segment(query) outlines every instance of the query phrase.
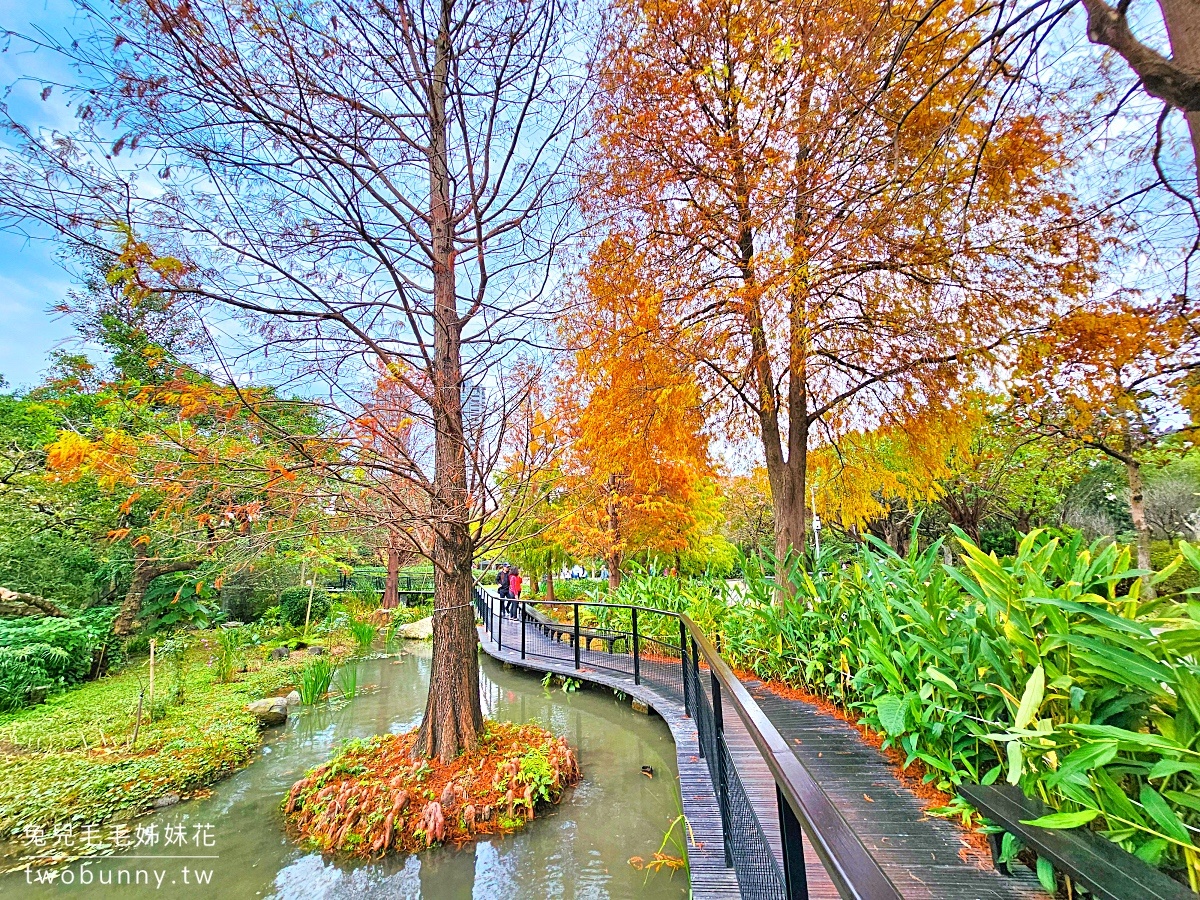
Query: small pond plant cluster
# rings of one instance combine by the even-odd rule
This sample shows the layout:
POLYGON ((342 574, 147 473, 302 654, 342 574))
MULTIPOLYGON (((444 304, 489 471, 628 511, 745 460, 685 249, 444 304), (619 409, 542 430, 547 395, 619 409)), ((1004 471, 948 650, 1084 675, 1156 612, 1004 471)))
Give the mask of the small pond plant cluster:
POLYGON ((347 743, 333 760, 308 772, 290 791, 283 807, 289 823, 301 840, 323 851, 361 857, 379 856, 389 852, 415 852, 441 843, 464 844, 480 834, 505 833, 521 829, 540 811, 556 804, 582 776, 576 755, 564 739, 535 724, 517 724, 488 721, 477 749, 463 753, 447 765, 412 754, 416 731, 347 743))

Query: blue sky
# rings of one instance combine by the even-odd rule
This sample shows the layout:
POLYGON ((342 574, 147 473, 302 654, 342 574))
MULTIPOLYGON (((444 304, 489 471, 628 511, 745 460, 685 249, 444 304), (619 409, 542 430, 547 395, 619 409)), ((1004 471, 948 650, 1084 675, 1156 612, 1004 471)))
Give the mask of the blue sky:
MULTIPOLYGON (((48 355, 56 348, 68 346, 75 336, 71 323, 50 309, 63 300, 75 282, 57 261, 54 242, 0 231, 0 374, 15 389, 34 386, 47 367, 48 355)), ((46 102, 41 101, 39 75, 71 79, 47 54, 26 52, 17 45, 0 55, 0 91, 13 86, 2 98, 18 119, 52 128, 70 129, 74 119, 58 91, 46 102)), ((79 19, 71 0, 0 0, 0 28, 26 33, 39 29, 65 34, 79 19)), ((1083 40, 1082 27, 1064 27, 1061 36, 1068 44, 1075 43, 1072 52, 1090 61, 1099 54, 1083 40)), ((1150 221, 1165 221, 1160 214, 1161 195, 1142 199, 1150 221)), ((1170 256, 1177 252, 1178 236, 1169 234, 1154 242, 1170 256)), ((1141 287, 1152 289, 1157 276, 1139 268, 1141 287)), ((1190 185, 1190 153, 1180 155, 1185 169, 1183 183, 1190 185)), ((1155 32, 1154 23, 1139 23, 1139 31, 1148 36, 1155 32)), ((1176 137, 1186 139, 1181 120, 1174 123, 1176 137)), ((1128 125, 1123 116, 1114 129, 1119 133, 1128 125)), ((1147 173, 1143 170, 1125 174, 1135 180, 1147 173)), ((1190 219, 1184 227, 1190 244, 1190 219)), ((1170 268, 1172 260, 1156 264, 1170 268)))
MULTIPOLYGON (((23 236, 0 232, 0 374, 15 388, 35 385, 47 365, 48 353, 73 338, 72 325, 50 310, 51 306, 62 301, 74 282, 57 261, 55 245, 45 240, 31 240, 23 236)), ((72 15, 68 4, 52 0, 0 0, 0 28, 27 32, 31 25, 48 29, 64 26, 72 15)), ((29 83, 17 83, 4 100, 18 113, 36 110, 39 119, 48 124, 65 121, 65 104, 60 98, 43 105, 37 95, 38 87, 29 83)), ((0 85, 6 88, 23 76, 45 72, 44 55, 33 55, 12 49, 0 56, 0 85)))

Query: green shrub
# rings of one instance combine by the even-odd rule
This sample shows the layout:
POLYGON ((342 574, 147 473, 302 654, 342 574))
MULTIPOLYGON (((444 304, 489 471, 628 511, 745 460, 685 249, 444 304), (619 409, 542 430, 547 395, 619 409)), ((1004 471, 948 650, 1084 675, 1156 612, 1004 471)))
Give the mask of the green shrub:
POLYGON ((78 620, 55 617, 30 617, 0 621, 0 711, 7 711, 27 705, 33 688, 60 689, 82 681, 91 672, 94 640, 87 626, 78 620))
POLYGON ((150 585, 143 600, 140 617, 145 623, 145 633, 152 634, 163 629, 202 626, 208 625, 215 611, 214 592, 210 581, 197 573, 182 572, 159 576, 150 585))
MULTIPOLYGON (((790 681, 860 712, 864 721, 945 789, 963 781, 1006 781, 1044 800, 1078 826, 1086 823, 1144 859, 1176 871, 1200 866, 1190 837, 1200 826, 1200 765, 1196 764, 1200 714, 1200 607, 1189 594, 1171 598, 1161 577, 1156 601, 1142 598, 1129 547, 1109 540, 1085 545, 1077 532, 1066 540, 1040 531, 1022 538, 1010 559, 990 556, 959 534, 960 564, 943 564, 941 541, 901 557, 879 541, 811 572, 795 567, 787 573, 791 588, 781 604, 771 579, 748 578, 747 596, 712 624, 731 660, 764 678, 790 681)), ((1200 570, 1200 549, 1181 543, 1190 581, 1200 570)))
POLYGON ((243 573, 238 573, 225 581, 220 589, 220 597, 221 607, 230 620, 248 623, 259 621, 270 604, 271 595, 267 592, 258 589, 253 581, 243 573))
MULTIPOLYGON (((306 586, 296 586, 283 591, 280 598, 280 610, 283 620, 294 627, 304 627, 310 594, 310 588, 306 586)), ((315 623, 327 618, 330 608, 329 595, 323 588, 317 587, 312 593, 312 602, 310 622, 315 623)))
POLYGON ((44 645, 63 651, 62 654, 54 654, 47 662, 47 672, 52 678, 65 684, 81 681, 90 673, 92 662, 92 651, 95 641, 87 626, 78 619, 54 617, 27 617, 0 621, 0 648, 15 650, 34 645, 44 645))

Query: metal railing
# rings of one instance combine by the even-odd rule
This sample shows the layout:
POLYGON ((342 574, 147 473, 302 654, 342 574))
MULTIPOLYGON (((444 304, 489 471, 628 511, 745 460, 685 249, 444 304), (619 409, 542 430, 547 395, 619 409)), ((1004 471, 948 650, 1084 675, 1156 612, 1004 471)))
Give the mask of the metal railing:
POLYGON ((498 648, 520 653, 521 659, 542 658, 573 664, 574 670, 595 669, 631 676, 635 684, 648 684, 679 699, 696 725, 700 753, 706 761, 721 819, 726 865, 734 869, 742 897, 757 900, 808 900, 804 834, 842 897, 866 900, 897 900, 901 896, 850 826, 697 625, 687 615, 646 607, 585 601, 504 600, 477 586, 473 593, 477 614, 498 648), (753 804, 726 741, 726 713, 731 709, 746 728, 774 781, 781 850, 778 856, 753 804), (582 610, 591 612, 591 623, 581 621, 582 610))
MULTIPOLYGON (((341 572, 336 579, 330 581, 325 585, 328 589, 338 591, 361 590, 369 590, 381 593, 385 590, 387 575, 374 572, 341 572)), ((432 594, 434 588, 433 575, 406 575, 398 577, 398 594, 432 594)))

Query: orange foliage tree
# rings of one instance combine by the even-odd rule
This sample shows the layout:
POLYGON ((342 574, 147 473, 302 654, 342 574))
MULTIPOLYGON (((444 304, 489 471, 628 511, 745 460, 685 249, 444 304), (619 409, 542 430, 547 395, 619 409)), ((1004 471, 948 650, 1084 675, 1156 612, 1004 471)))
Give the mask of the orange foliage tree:
MULTIPOLYGON (((705 372, 705 385, 732 417, 757 431, 772 493, 777 554, 803 546, 809 445, 837 446, 844 435, 888 427, 915 433, 971 383, 971 372, 1016 331, 1087 289, 1098 246, 1082 226, 1064 174, 1064 123, 1038 99, 992 92, 998 61, 972 55, 982 37, 969 4, 943 4, 926 11, 847 0, 618 0, 599 73, 602 90, 588 208, 597 220, 636 236, 639 276, 656 284, 662 298, 661 317, 678 325, 663 336, 705 372)), ((609 262, 619 268, 635 264, 631 257, 609 262)))
MULTIPOLYGON (((1025 342, 1020 351, 1013 394, 1018 420, 1043 433, 1065 439, 1069 444, 1098 451, 1124 466, 1129 484, 1131 514, 1137 535, 1139 568, 1150 570, 1150 533, 1143 496, 1143 468, 1164 455, 1184 451, 1193 443, 1200 406, 1200 390, 1195 373, 1200 362, 1200 331, 1194 318, 1175 302, 1148 304, 1122 299, 1086 306, 1057 319, 1049 329, 1025 342)), ((1147 576, 1142 590, 1153 593, 1147 576)))
POLYGON ((563 485, 572 501, 560 527, 568 544, 581 554, 605 558, 613 591, 619 586, 626 557, 636 549, 680 556, 702 522, 706 495, 700 482, 711 475, 699 385, 684 361, 663 346, 661 338, 665 328, 662 296, 647 287, 642 269, 613 265, 612 252, 629 249, 613 238, 600 246, 594 267, 584 276, 585 300, 565 330, 577 347, 562 388, 558 414, 567 443, 562 461, 563 485))
MULTIPOLYGON (((105 538, 130 545, 133 556, 131 582, 112 628, 117 635, 130 634, 152 581, 161 575, 194 570, 212 562, 222 571, 236 571, 273 542, 307 531, 315 520, 323 519, 331 498, 321 477, 335 445, 319 435, 314 408, 302 402, 282 400, 270 389, 223 385, 179 365, 151 343, 142 356, 149 382, 130 377, 94 383, 90 394, 98 415, 63 432, 46 449, 47 476, 60 484, 90 479, 118 504, 119 520, 105 538)), ((77 404, 86 387, 78 381, 73 388, 77 404)))

